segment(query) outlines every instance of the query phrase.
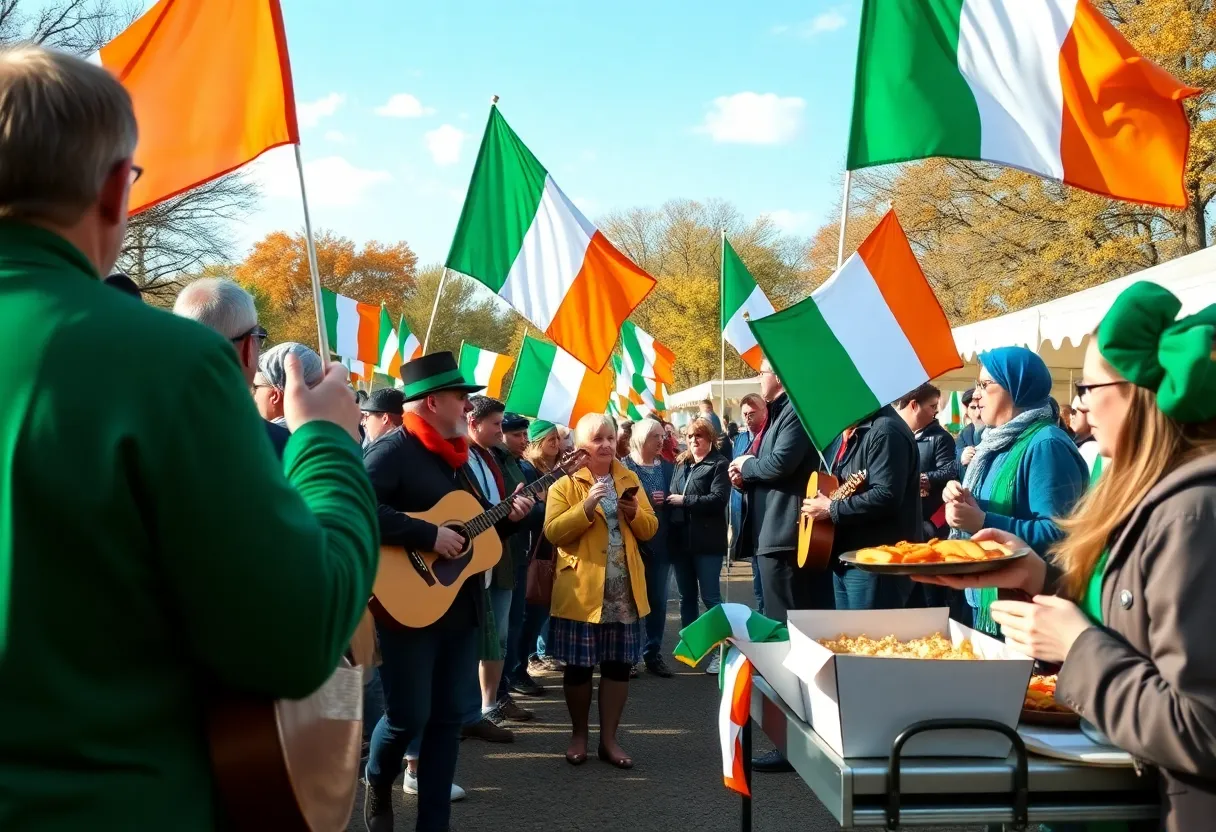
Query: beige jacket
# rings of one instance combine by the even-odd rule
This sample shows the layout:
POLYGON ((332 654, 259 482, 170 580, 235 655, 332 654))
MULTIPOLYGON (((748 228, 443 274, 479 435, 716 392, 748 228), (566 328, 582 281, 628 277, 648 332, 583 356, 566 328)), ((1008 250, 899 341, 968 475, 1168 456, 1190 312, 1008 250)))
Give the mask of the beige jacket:
POLYGON ((1163 807, 1162 828, 1174 832, 1191 832, 1216 828, 1216 454, 1210 454, 1175 471, 1154 487, 1134 512, 1112 546, 1102 586, 1102 604, 1105 627, 1088 630, 1074 644, 1060 674, 1057 693, 1063 702, 1108 735, 1114 744, 1160 770, 1163 807))

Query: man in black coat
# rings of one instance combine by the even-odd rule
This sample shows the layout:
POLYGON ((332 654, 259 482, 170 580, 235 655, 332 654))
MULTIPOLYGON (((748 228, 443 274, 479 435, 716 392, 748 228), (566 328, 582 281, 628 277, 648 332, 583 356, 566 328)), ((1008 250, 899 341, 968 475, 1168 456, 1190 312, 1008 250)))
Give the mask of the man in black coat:
POLYGON ((954 439, 937 419, 941 396, 940 390, 928 382, 903 397, 895 405, 897 411, 914 435, 918 450, 922 512, 926 537, 945 537, 948 531, 944 516, 942 495, 946 482, 960 478, 954 439), (940 517, 934 517, 940 511, 940 517))
POLYGON ((833 609, 831 575, 827 573, 797 568, 796 553, 800 510, 810 475, 816 468, 817 455, 780 381, 765 361, 760 372, 761 393, 768 403, 767 420, 758 438, 745 453, 735 458, 728 466, 732 484, 744 493, 741 528, 734 543, 736 559, 752 557, 754 569, 760 569, 766 616, 784 622, 790 609, 833 609))
POLYGON ((921 514, 918 453, 912 432, 891 406, 886 406, 847 430, 829 446, 826 457, 833 473, 842 483, 854 472, 866 471, 866 482, 855 495, 839 500, 831 500, 821 495, 806 500, 802 509, 817 519, 829 516, 834 526, 833 565, 836 608, 857 610, 903 608, 913 588, 907 577, 880 576, 851 567, 838 559, 841 554, 872 546, 924 540, 921 514))
MULTIPOLYGON (((449 826, 451 792, 462 724, 480 710, 477 672, 479 657, 478 628, 486 614, 483 576, 474 574, 463 583, 452 604, 433 625, 411 629, 394 622, 373 599, 372 607, 382 659, 379 671, 386 709, 373 734, 366 773, 368 785, 363 814, 369 832, 392 832, 392 788, 411 740, 421 735, 418 787, 418 828, 441 829, 449 826)), ((446 495, 459 489, 478 495, 468 469, 467 422, 468 394, 483 388, 465 381, 451 352, 431 353, 402 366, 406 403, 403 430, 389 432, 365 450, 364 462, 378 498, 381 542, 456 558, 465 541, 459 533, 402 513, 427 511, 446 495)), ((496 527, 503 536, 514 532, 533 506, 531 499, 516 497, 511 515, 496 527)))

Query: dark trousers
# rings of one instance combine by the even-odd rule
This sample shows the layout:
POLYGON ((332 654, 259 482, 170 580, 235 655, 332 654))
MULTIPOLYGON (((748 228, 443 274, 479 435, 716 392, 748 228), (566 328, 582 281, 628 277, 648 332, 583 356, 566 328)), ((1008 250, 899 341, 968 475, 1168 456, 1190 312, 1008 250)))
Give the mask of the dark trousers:
POLYGON ((643 656, 652 658, 661 652, 665 628, 671 572, 671 564, 667 553, 656 554, 650 553, 644 557, 648 600, 650 611, 645 620, 645 640, 643 656))
POLYGON ((384 712, 384 696, 379 677, 379 669, 374 668, 365 668, 363 703, 363 743, 370 744, 372 734, 384 712))
POLYGON ((498 691, 498 700, 502 701, 509 694, 509 684, 513 679, 521 662, 526 662, 528 653, 532 648, 525 649, 523 638, 526 602, 527 561, 515 565, 514 574, 515 584, 508 619, 507 645, 504 661, 504 670, 501 676, 498 691))
POLYGON ((478 631, 474 629, 441 629, 434 626, 418 629, 390 629, 376 624, 383 663, 378 671, 385 699, 385 712, 373 732, 366 774, 370 786, 389 790, 402 770, 402 760, 413 738, 422 736, 419 751, 417 831, 436 832, 448 829, 450 817, 450 791, 457 762, 461 726, 480 705, 478 678, 478 631))
POLYGON ((761 584, 764 596, 765 614, 768 618, 782 622, 786 621, 789 610, 808 609, 830 610, 836 608, 831 572, 798 568, 794 551, 756 556, 753 561, 753 568, 759 567, 761 574, 761 584))
POLYGON ((700 555, 682 554, 672 559, 681 600, 680 604, 681 626, 686 627, 695 621, 700 613, 699 600, 707 610, 722 603, 720 579, 723 555, 700 555))
POLYGON ((907 605, 913 584, 910 578, 903 576, 882 576, 848 566, 844 571, 835 573, 833 579, 836 610, 851 610, 902 609, 907 605))

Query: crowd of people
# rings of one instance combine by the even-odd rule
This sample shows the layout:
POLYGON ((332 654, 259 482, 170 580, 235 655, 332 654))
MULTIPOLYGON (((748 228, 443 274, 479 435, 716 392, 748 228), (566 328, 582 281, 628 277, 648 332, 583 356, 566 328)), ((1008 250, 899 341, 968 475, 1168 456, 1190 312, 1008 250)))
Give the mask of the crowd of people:
MULTIPOLYGON (((266 346, 253 297, 227 279, 199 279, 180 293, 171 316, 100 280, 113 270, 125 230, 137 129, 128 94, 103 68, 29 45, 0 51, 0 504, 0 829, 213 829, 223 825, 203 729, 210 692, 224 687, 270 698, 301 698, 320 688, 351 649, 352 633, 370 615, 378 656, 366 680, 365 826, 372 832, 393 829, 392 792, 399 777, 418 798, 418 830, 447 830, 461 738, 511 743, 512 725, 533 717, 515 698, 545 694, 539 671, 559 672, 571 729, 564 760, 579 767, 589 759, 591 702, 598 699, 597 758, 621 770, 635 765, 618 732, 634 675, 672 676, 661 652, 673 574, 682 626, 721 601, 720 576, 729 541, 735 560, 751 560, 757 607, 774 620, 800 609, 873 609, 932 604, 1042 661, 1060 663, 1059 698, 1160 778, 1164 829, 1206 829, 1216 808, 1216 604, 1216 353, 1216 306, 1178 320, 1179 300, 1151 283, 1128 288, 1093 334, 1068 413, 1051 399, 1052 374, 1034 352, 1017 346, 983 352, 977 386, 964 397, 968 423, 955 441, 937 422, 942 393, 928 383, 857 421, 821 453, 812 444, 779 377, 766 361, 756 394, 740 402, 741 430, 706 403, 681 433, 655 415, 630 424, 592 413, 570 428, 513 414, 462 376, 451 353, 433 352, 402 365, 402 387, 355 398, 345 369, 295 342, 266 346), (503 542, 496 566, 466 579, 432 625, 400 624, 372 595, 381 544, 458 560, 470 542, 460 530, 416 517, 456 491, 503 511, 490 533, 503 542), (943 536, 998 541, 1032 553, 994 574, 914 580, 856 570, 838 558, 846 550, 943 536), (837 531, 829 569, 799 568, 796 535, 801 515, 831 520, 837 531), (846 498, 806 495, 811 473, 865 474, 863 486, 846 498)), ((754 761, 755 771, 789 770, 777 750, 754 761)))

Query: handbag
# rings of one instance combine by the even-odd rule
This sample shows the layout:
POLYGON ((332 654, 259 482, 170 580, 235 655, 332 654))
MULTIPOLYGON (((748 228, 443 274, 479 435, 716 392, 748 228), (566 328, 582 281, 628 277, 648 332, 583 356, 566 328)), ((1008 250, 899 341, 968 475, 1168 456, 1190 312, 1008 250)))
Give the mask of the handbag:
POLYGON ((551 607, 553 587, 556 575, 556 560, 554 548, 541 531, 537 537, 529 557, 526 575, 526 603, 547 607, 551 607))

